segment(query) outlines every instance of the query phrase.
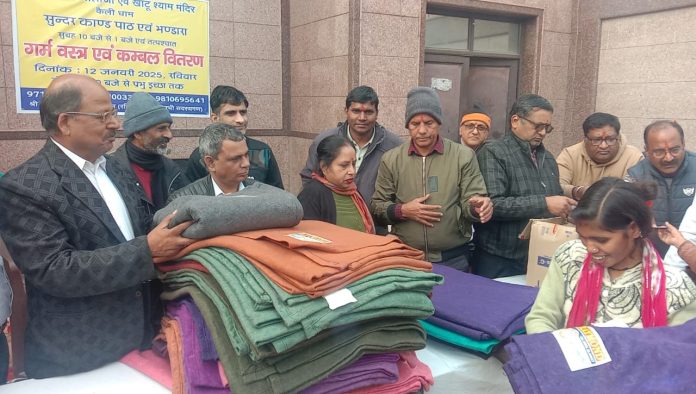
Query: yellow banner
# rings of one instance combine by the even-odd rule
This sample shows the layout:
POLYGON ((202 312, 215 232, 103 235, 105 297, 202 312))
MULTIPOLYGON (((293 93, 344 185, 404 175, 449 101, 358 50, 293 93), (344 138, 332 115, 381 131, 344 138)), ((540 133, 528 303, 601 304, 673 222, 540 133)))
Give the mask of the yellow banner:
POLYGON ((36 112, 45 87, 58 75, 69 73, 89 75, 102 83, 111 93, 114 104, 121 113, 125 110, 125 104, 134 92, 149 92, 175 116, 209 116, 209 44, 208 1, 198 0, 175 1, 123 0, 83 0, 79 1, 13 0, 13 18, 15 73, 18 112, 36 112))

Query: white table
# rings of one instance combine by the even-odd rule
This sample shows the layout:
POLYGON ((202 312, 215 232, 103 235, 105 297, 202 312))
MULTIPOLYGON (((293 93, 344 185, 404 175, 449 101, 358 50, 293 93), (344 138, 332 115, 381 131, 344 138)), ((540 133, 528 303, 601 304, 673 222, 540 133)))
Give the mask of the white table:
MULTIPOLYGON (((418 358, 430 367, 436 382, 431 388, 428 394, 471 393, 512 393, 513 391, 499 361, 493 357, 485 360, 452 346, 429 339, 425 349, 417 351, 418 358)), ((115 362, 92 371, 68 376, 36 380, 32 379, 6 385, 0 387, 0 394, 37 394, 41 393, 64 394, 161 394, 169 393, 168 389, 145 375, 119 362, 115 362)), ((524 284, 526 278, 522 275, 508 278, 498 279, 506 283, 524 284)))
POLYGON ((514 393, 502 368, 502 363, 493 357, 486 360, 444 343, 428 339, 426 348, 416 352, 419 359, 431 368, 435 382, 428 393, 433 394, 466 393, 514 393))
POLYGON ((0 386, 0 394, 39 394, 43 393, 64 394, 168 394, 170 390, 143 374, 134 369, 119 362, 115 362, 97 369, 87 372, 67 376, 45 379, 31 379, 0 386))

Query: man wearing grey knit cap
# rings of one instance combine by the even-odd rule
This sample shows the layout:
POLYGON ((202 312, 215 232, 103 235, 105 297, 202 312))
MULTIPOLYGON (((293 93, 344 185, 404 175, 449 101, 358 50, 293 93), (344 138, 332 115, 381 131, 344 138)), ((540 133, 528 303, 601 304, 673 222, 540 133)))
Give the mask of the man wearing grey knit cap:
POLYGON ((383 154, 376 182, 376 190, 372 198, 371 209, 378 222, 391 225, 391 231, 408 245, 423 250, 428 260, 468 272, 472 221, 484 222, 490 219, 493 209, 473 151, 467 147, 442 138, 439 134, 443 116, 439 98, 433 88, 417 87, 408 92, 405 116, 405 124, 411 140, 383 154))
POLYGON ((131 169, 139 181, 141 193, 141 199, 147 203, 151 219, 155 212, 165 205, 170 193, 187 185, 189 181, 174 161, 164 156, 168 150, 167 146, 173 137, 171 127, 173 120, 168 110, 157 101, 154 97, 147 93, 138 92, 133 95, 126 105, 123 127, 123 131, 128 140, 117 149, 113 156, 125 166, 131 169))

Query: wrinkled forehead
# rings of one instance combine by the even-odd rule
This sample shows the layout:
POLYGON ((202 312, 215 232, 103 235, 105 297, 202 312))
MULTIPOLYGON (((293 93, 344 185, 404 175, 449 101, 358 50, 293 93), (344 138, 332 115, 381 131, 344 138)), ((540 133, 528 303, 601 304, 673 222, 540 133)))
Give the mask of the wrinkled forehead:
POLYGON ((414 115, 409 122, 410 123, 425 123, 430 122, 435 120, 432 116, 426 113, 420 113, 415 115, 414 115))
POLYGON ((356 110, 364 112, 365 111, 376 111, 375 105, 373 103, 369 102, 362 103, 358 102, 351 102, 351 103, 348 109, 351 110, 356 110))
POLYGON ((600 138, 604 137, 605 138, 618 137, 619 135, 617 131, 611 126, 607 125, 602 127, 589 129, 586 137, 591 138, 600 138))
POLYGON ((647 148, 652 149, 666 147, 670 148, 684 145, 684 140, 677 129, 670 125, 666 125, 655 128, 653 128, 648 131, 647 142, 647 148))

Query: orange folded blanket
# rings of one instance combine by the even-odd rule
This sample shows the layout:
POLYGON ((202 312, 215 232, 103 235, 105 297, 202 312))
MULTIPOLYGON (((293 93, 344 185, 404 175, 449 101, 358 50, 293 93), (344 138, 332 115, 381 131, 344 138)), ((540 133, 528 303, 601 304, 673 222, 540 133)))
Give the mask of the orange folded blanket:
POLYGON ((432 265, 423 259, 423 253, 404 244, 395 237, 386 237, 359 232, 320 221, 302 221, 297 226, 289 228, 278 228, 243 232, 232 235, 220 236, 199 241, 184 249, 176 258, 182 257, 194 250, 211 246, 228 248, 244 256, 262 272, 287 292, 293 294, 306 294, 311 297, 318 297, 335 291, 354 281, 373 273, 392 268, 404 268, 425 271, 431 271, 432 265))
POLYGON ((161 320, 161 330, 165 337, 171 370, 172 382, 172 394, 185 394, 185 380, 183 358, 183 345, 179 323, 174 319, 164 316, 161 320))

